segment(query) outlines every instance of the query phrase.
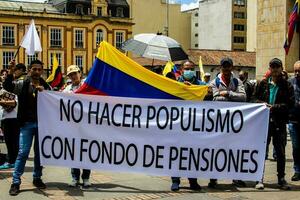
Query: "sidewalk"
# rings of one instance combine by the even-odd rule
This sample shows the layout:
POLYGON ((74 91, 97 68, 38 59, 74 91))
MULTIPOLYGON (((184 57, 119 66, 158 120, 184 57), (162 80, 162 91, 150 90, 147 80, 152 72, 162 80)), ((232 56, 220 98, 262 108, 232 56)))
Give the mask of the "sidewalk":
POLYGON ((10 199, 21 200, 47 200, 51 199, 68 200, 94 199, 129 200, 172 199, 184 200, 195 199, 217 200, 224 199, 228 200, 245 199, 262 200, 266 199, 279 200, 279 199, 298 200, 300 196, 300 182, 291 182, 290 179, 293 174, 291 150, 290 140, 288 143, 287 152, 286 180, 292 185, 292 191, 282 191, 277 188, 276 163, 268 160, 266 163, 265 186, 265 190, 259 191, 254 189, 254 183, 249 181, 247 188, 237 188, 231 185, 231 181, 219 181, 220 185, 218 189, 212 190, 207 187, 208 180, 199 179, 199 183, 203 188, 201 192, 191 192, 188 188, 188 180, 182 179, 182 189, 178 192, 170 192, 170 177, 157 177, 140 174, 117 173, 98 171, 93 171, 91 177, 93 186, 87 190, 71 188, 67 185, 71 181, 70 168, 55 167, 47 166, 44 170, 44 174, 43 179, 47 186, 47 190, 39 190, 32 186, 32 174, 33 158, 29 159, 23 178, 21 188, 21 193, 17 196, 13 197, 9 196, 8 191, 10 187, 12 171, 0 171, 0 200, 6 200, 10 199))

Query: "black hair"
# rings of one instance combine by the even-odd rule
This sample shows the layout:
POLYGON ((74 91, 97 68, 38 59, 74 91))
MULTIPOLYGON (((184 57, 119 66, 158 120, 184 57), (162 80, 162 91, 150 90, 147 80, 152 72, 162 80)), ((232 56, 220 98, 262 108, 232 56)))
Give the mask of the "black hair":
POLYGON ((26 72, 26 66, 22 63, 20 63, 16 65, 16 69, 19 69, 23 71, 21 72, 26 72))
POLYGON ((4 69, 2 69, 0 73, 2 76, 3 71, 4 72, 8 73, 8 70, 4 69))
POLYGON ((176 80, 176 77, 174 73, 173 72, 169 72, 166 74, 166 78, 167 77, 171 79, 176 80))
POLYGON ((43 62, 39 60, 33 60, 30 64, 29 68, 33 67, 32 66, 32 65, 37 64, 41 65, 43 68, 43 62))

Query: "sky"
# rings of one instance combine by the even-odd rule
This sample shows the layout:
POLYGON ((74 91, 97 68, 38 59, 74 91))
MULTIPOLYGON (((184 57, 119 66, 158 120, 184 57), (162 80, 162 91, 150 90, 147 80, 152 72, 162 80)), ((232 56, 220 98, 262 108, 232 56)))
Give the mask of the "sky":
MULTIPOLYGON (((170 3, 180 3, 182 4, 181 9, 182 10, 186 10, 198 7, 198 1, 200 0, 169 0, 170 3)), ((46 0, 17 0, 20 1, 35 2, 43 2, 46 0)))

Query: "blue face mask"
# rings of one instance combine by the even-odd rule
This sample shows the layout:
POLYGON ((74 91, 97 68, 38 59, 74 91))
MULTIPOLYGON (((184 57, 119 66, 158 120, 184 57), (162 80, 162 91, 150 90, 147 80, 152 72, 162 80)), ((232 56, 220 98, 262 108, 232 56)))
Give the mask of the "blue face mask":
POLYGON ((183 75, 184 79, 189 80, 190 80, 195 76, 195 72, 190 70, 185 70, 183 73, 183 75))

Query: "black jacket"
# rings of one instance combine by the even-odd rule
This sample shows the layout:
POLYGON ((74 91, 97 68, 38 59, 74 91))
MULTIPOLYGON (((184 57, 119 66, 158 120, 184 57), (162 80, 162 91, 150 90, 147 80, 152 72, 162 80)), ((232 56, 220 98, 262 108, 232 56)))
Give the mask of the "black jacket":
MULTIPOLYGON (((277 81, 278 89, 275 99, 275 102, 270 112, 270 120, 271 120, 276 123, 287 123, 288 121, 289 114, 289 110, 293 107, 295 102, 294 91, 292 86, 288 81, 281 78, 277 81)), ((260 102, 269 103, 269 99, 270 93, 268 79, 263 79, 258 86, 256 93, 257 102, 260 102)))

